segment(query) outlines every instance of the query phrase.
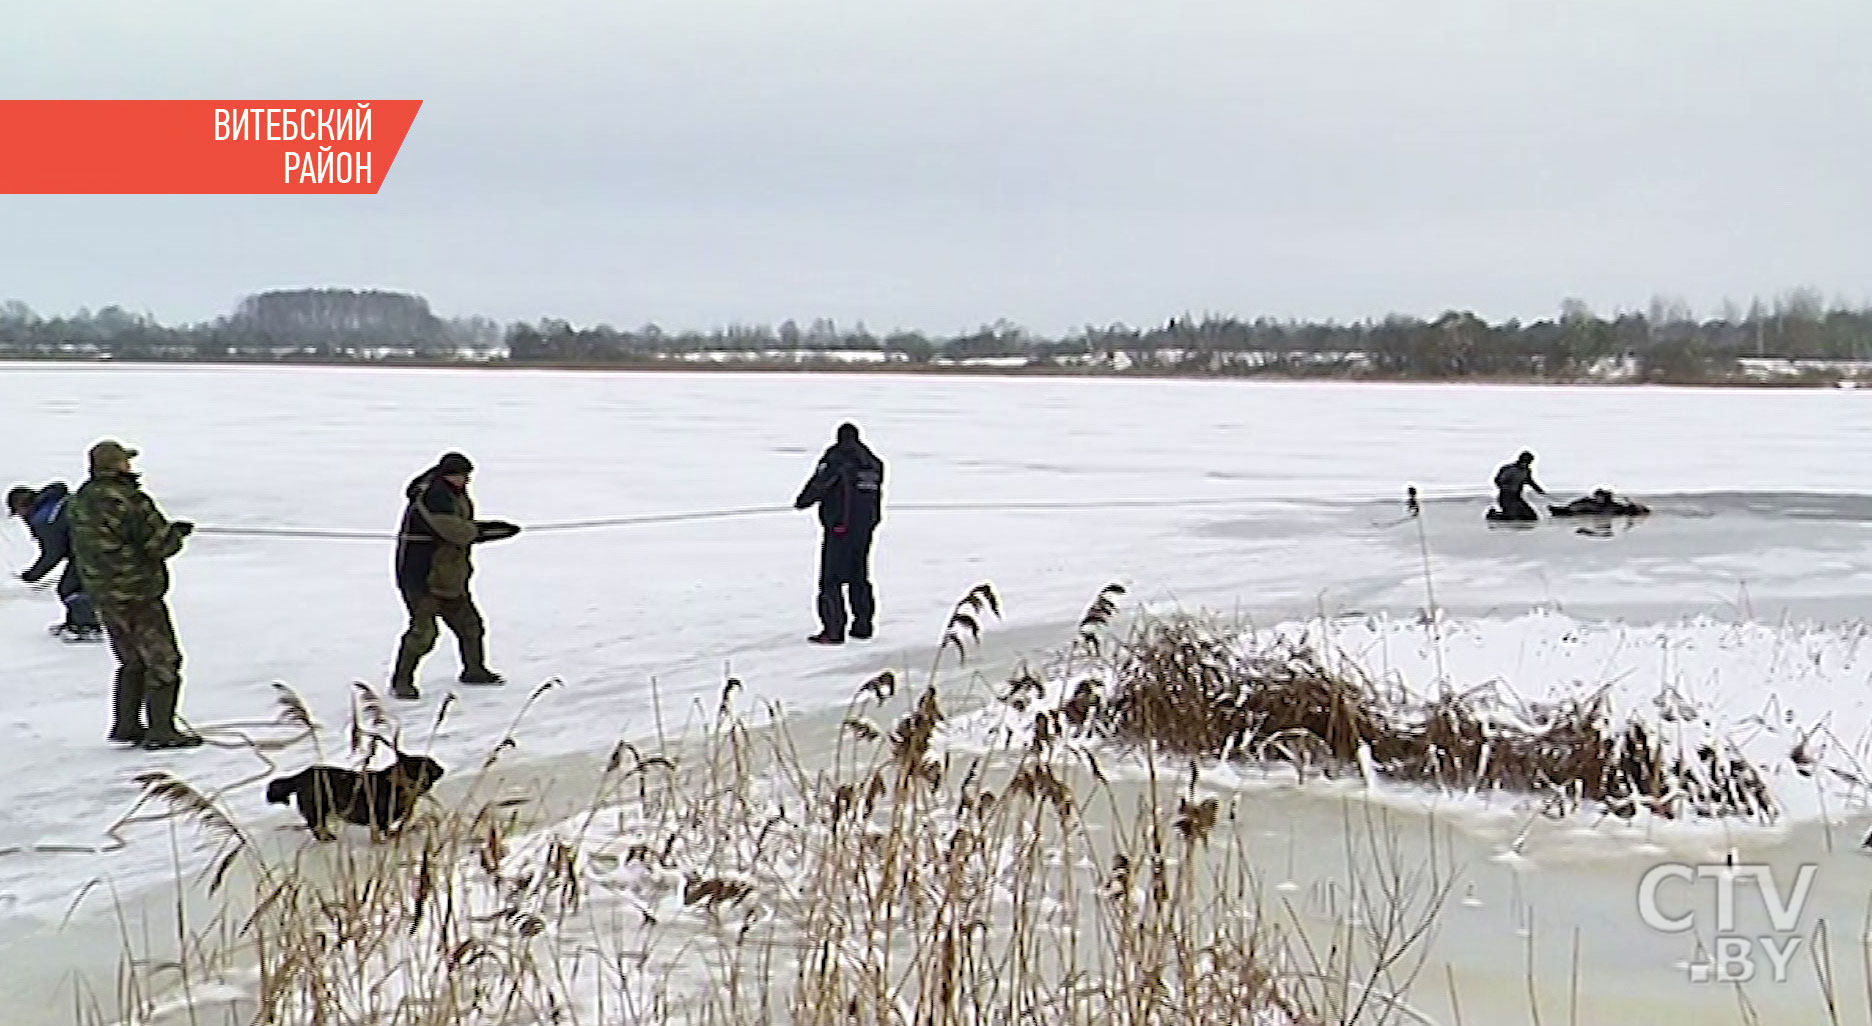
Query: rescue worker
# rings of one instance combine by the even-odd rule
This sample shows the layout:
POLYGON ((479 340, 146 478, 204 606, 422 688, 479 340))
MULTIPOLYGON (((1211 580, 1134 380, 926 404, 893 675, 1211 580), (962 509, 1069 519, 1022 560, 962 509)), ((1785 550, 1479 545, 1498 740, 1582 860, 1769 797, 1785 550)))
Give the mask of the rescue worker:
POLYGON ((63 562, 65 566, 55 589, 65 608, 64 621, 53 628, 54 633, 73 641, 104 641, 103 630, 91 601, 85 593, 75 560, 70 559, 71 547, 70 517, 67 510, 69 491, 64 482, 53 482, 37 490, 24 486, 13 487, 5 497, 9 513, 23 520, 39 547, 39 557, 31 566, 18 574, 19 579, 29 584, 40 582, 63 562))
POLYGON ((519 528, 499 522, 476 523, 474 506, 467 489, 473 465, 465 455, 450 451, 408 484, 395 561, 395 578, 409 615, 409 624, 400 641, 391 678, 393 696, 412 700, 421 697, 415 682, 416 667, 438 640, 438 617, 456 637, 461 660, 460 684, 500 685, 505 678, 487 667, 485 657, 485 624, 468 588, 473 571, 470 550, 476 542, 511 536, 519 528))
POLYGON ((130 463, 139 453, 111 439, 95 444, 88 452, 89 478, 68 501, 72 557, 79 569, 83 588, 96 607, 118 665, 112 692, 113 720, 108 740, 155 749, 192 748, 202 744, 202 737, 174 724, 180 695, 182 655, 166 600, 171 581, 166 562, 179 553, 195 526, 187 521, 168 521, 142 487, 130 463))
POLYGON ((834 444, 824 452, 813 473, 796 498, 794 508, 803 510, 816 505, 822 530, 817 605, 821 631, 807 639, 814 644, 839 645, 848 637, 861 640, 873 637, 876 606, 868 565, 873 538, 882 516, 883 462, 860 439, 858 427, 846 422, 837 428, 834 444), (849 589, 849 624, 846 598, 849 589))
POLYGON ((1513 521, 1537 521, 1539 515, 1523 496, 1523 489, 1531 488, 1545 499, 1549 494, 1535 481, 1532 469, 1535 457, 1531 452, 1522 451, 1515 461, 1499 468, 1494 477, 1494 483, 1498 491, 1497 502, 1498 515, 1492 511, 1490 519, 1513 521))

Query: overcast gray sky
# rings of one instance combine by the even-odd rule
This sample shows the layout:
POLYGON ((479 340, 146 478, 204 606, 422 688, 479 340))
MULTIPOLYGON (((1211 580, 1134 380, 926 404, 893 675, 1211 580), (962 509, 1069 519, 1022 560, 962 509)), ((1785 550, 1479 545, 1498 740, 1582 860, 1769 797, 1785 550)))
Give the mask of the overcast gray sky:
POLYGON ((170 320, 208 319, 254 290, 308 286, 394 287, 425 294, 440 313, 692 327, 816 317, 948 332, 1005 317, 1051 333, 1090 322, 1154 323, 1185 311, 1347 318, 1470 306, 1489 317, 1545 315, 1571 294, 1605 310, 1669 293, 1699 308, 1805 285, 1857 303, 1872 296, 1872 4, 1864 0, 757 0, 319 0, 315 2, 67 0, 11 7, 0 35, 0 83, 12 98, 420 99, 426 102, 381 193, 373 197, 0 197, 0 294, 51 312, 116 303, 170 320))

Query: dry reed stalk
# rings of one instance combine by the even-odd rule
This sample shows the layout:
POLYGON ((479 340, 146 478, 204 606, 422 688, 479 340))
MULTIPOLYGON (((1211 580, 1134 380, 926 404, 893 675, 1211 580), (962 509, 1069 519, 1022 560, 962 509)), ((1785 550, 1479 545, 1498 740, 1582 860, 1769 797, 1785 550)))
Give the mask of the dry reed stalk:
MULTIPOLYGON (((510 730, 455 802, 428 808, 392 842, 304 846, 280 858, 244 848, 254 892, 194 935, 209 939, 187 951, 192 978, 247 981, 258 1022, 288 1026, 358 1021, 421 1026, 531 1026, 538 1023, 768 1024, 1205 1026, 1254 1020, 1271 1026, 1400 1021, 1384 1005, 1345 1000, 1325 979, 1356 971, 1364 994, 1420 939, 1411 908, 1389 918, 1384 935, 1339 938, 1330 957, 1309 962, 1261 899, 1231 806, 1190 792, 1119 791, 1092 759, 1061 761, 1057 740, 1147 704, 1136 698, 1111 711, 1088 678, 1080 678, 1041 738, 957 762, 939 744, 947 720, 942 685, 935 677, 888 720, 881 708, 898 698, 897 676, 882 673, 857 688, 827 763, 802 758, 783 724, 758 732, 734 709, 732 677, 694 735, 647 753, 622 740, 593 763, 598 778, 579 812, 555 824, 529 819, 529 809, 483 793, 496 757, 516 744, 510 730)), ((1193 712, 1193 699, 1230 678, 1212 666, 1215 648, 1131 654, 1140 670, 1165 688, 1147 723, 1171 727, 1193 712)), ((1264 711, 1299 724, 1327 717, 1335 753, 1374 728, 1348 701, 1331 683, 1295 670, 1264 711)), ((993 590, 981 585, 956 605, 938 648, 966 657, 982 612, 999 613, 993 590)), ((151 782, 211 831, 239 831, 176 781, 151 782)), ((352 733, 359 744, 385 727, 361 690, 352 733)), ((129 999, 147 1012, 150 974, 132 959, 129 999)), ((1104 591, 1087 616, 1093 631, 1109 623, 1118 590, 1104 591)), ((1044 677, 1024 686, 1036 704, 1046 699, 1044 677)), ((1205 728, 1202 744, 1228 735, 1205 728)))
MULTIPOLYGON (((1718 739, 1673 753, 1651 726, 1636 718, 1614 719, 1607 689, 1560 701, 1507 710, 1491 688, 1455 693, 1440 685, 1437 697, 1424 702, 1389 694, 1308 644, 1281 636, 1266 642, 1195 619, 1183 618, 1143 623, 1110 659, 1103 688, 1082 682, 1065 712, 1076 733, 1180 756, 1289 762, 1304 775, 1315 767, 1332 774, 1356 766, 1363 756, 1392 780, 1462 789, 1499 789, 1542 797, 1549 815, 1565 815, 1585 806, 1628 818, 1641 808, 1666 817, 1730 817, 1770 823, 1779 811, 1758 769, 1718 739)), ((1036 733, 1055 732, 1058 721, 1041 722, 1036 715, 1036 733)))

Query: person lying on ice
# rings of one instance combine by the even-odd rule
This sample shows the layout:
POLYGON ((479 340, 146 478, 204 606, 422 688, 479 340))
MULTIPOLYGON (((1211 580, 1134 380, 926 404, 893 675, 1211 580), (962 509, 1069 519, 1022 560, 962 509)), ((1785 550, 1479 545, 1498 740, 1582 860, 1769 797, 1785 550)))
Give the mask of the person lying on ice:
POLYGON ((1549 505, 1550 512, 1555 516, 1637 516, 1649 514, 1650 510, 1642 504, 1625 500, 1618 500, 1610 489, 1601 488, 1595 490, 1591 495, 1577 499, 1564 505, 1549 505))
POLYGON ((1499 468, 1494 477, 1494 483, 1498 491, 1496 508, 1488 511, 1487 519, 1506 521, 1537 521, 1539 515, 1523 496, 1523 489, 1531 488, 1545 499, 1549 495, 1534 479, 1532 469, 1535 457, 1531 452, 1522 451, 1515 461, 1499 468))
POLYGON ((66 568, 57 582, 57 592, 66 610, 64 621, 54 627, 54 632, 71 641, 104 641, 103 629, 91 600, 85 593, 76 560, 70 560, 71 548, 70 518, 67 509, 68 487, 62 482, 53 482, 37 490, 22 486, 11 488, 6 497, 8 512, 24 521, 40 549, 37 561, 17 576, 29 585, 41 581, 63 562, 66 568))

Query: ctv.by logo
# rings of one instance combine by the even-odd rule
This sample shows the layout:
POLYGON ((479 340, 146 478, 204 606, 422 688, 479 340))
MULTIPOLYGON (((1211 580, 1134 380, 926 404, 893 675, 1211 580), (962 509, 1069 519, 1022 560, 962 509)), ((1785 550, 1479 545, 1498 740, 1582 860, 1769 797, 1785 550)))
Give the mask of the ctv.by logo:
POLYGON ((1665 933, 1684 933, 1702 926, 1695 910, 1672 915, 1660 905, 1659 891, 1667 881, 1679 881, 1693 887, 1698 880, 1715 881, 1715 931, 1707 947, 1699 944, 1701 959, 1686 966, 1690 982, 1747 983, 1765 968, 1772 982, 1787 982, 1789 966, 1800 945, 1799 922, 1818 867, 1809 863, 1799 866, 1791 888, 1783 890, 1772 866, 1761 864, 1688 864, 1666 863, 1652 867, 1641 879, 1638 894, 1639 913, 1646 925, 1665 933), (1737 882, 1750 881, 1758 885, 1759 903, 1771 930, 1752 934, 1738 929, 1737 882))

